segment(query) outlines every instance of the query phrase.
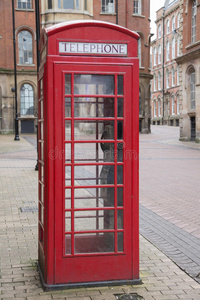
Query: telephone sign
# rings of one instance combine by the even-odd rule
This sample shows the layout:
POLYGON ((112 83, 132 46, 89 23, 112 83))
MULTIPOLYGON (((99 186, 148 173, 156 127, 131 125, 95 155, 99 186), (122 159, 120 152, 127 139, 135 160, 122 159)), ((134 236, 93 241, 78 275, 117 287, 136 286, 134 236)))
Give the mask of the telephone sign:
POLYGON ((136 283, 140 282, 139 276, 138 173, 139 93, 139 65, 137 55, 137 34, 117 25, 95 21, 75 21, 43 29, 40 42, 41 59, 42 58, 38 81, 39 89, 39 115, 38 119, 39 141, 39 268, 44 287, 63 287, 106 284, 117 284, 136 283))

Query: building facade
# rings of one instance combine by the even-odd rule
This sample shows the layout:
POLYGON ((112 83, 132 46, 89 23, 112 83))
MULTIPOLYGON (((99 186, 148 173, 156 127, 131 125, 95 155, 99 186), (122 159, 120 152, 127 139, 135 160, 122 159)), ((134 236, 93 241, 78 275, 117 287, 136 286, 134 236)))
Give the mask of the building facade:
POLYGON ((91 19, 110 22, 120 25, 137 32, 140 36, 138 44, 138 50, 140 62, 140 110, 139 114, 140 126, 140 132, 145 133, 150 133, 150 119, 151 115, 150 102, 150 81, 152 77, 150 69, 150 0, 94 0, 54 0, 41 0, 41 11, 42 27, 45 27, 59 23, 64 21, 80 19, 91 19))
POLYGON ((181 114, 180 123, 180 140, 186 141, 190 140, 200 142, 200 0, 181 0, 180 3, 180 29, 179 33, 181 37, 181 55, 176 58, 180 71, 180 110, 181 114))
MULTIPOLYGON (((37 64, 36 49, 35 12, 34 1, 28 0, 14 0, 15 20, 16 57, 17 81, 17 92, 18 96, 17 100, 17 108, 19 120, 19 128, 20 132, 25 133, 34 132, 37 119, 37 64)), ((15 109, 14 68, 13 41, 12 5, 12 1, 1 0, 0 3, 0 133, 5 133, 14 132, 15 109)))
POLYGON ((153 78, 151 87, 152 89, 151 103, 152 111, 152 124, 161 125, 159 124, 174 126, 179 126, 180 114, 180 76, 179 67, 175 60, 180 54, 180 36, 179 32, 180 26, 180 0, 166 0, 164 6, 157 11, 156 27, 157 31, 157 38, 152 43, 152 72, 153 78))

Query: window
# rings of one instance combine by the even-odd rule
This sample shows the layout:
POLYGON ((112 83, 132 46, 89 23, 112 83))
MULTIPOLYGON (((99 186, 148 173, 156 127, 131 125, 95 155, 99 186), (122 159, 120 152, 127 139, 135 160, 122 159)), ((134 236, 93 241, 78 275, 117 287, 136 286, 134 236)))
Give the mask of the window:
POLYGON ((140 14, 141 16, 141 0, 134 0, 134 4, 133 11, 134 14, 140 14))
POLYGON ((161 64, 161 46, 159 44, 158 49, 158 64, 161 64))
POLYGON ((190 87, 191 103, 191 109, 195 109, 195 105, 196 107, 195 102, 195 72, 193 71, 190 75, 190 87))
POLYGON ((87 10, 87 0, 85 0, 85 10, 87 10))
POLYGON ((177 18, 177 28, 181 27, 180 26, 180 13, 178 13, 177 18))
POLYGON ((172 58, 175 58, 175 38, 173 38, 172 41, 172 58))
POLYGON ((154 91, 156 91, 156 75, 154 73, 154 91))
POLYGON ((115 12, 114 5, 114 0, 101 0, 101 11, 104 13, 113 13, 115 12))
POLYGON ((52 0, 48 0, 48 9, 52 9, 52 0))
POLYGON ((139 67, 141 67, 141 38, 139 38, 138 41, 138 53, 139 63, 139 67))
POLYGON ((161 38, 161 34, 162 36, 161 31, 161 25, 159 25, 158 28, 158 38, 161 38))
POLYGON ((170 56, 170 52, 169 41, 167 41, 166 46, 166 60, 168 61, 170 56))
POLYGON ((159 71, 158 76, 158 90, 161 90, 161 73, 159 71))
POLYGON ((171 112, 173 116, 175 113, 175 105, 174 96, 172 96, 171 103, 171 112))
POLYGON ((61 9, 75 9, 79 10, 80 8, 80 0, 58 0, 58 8, 61 9))
POLYGON ((161 116, 161 100, 159 98, 158 103, 158 116, 161 116))
POLYGON ((166 75, 166 87, 169 88, 169 70, 167 68, 166 75))
POLYGON ((156 58, 157 54, 156 47, 154 49, 154 66, 156 66, 156 58))
POLYGON ((33 62, 33 57, 32 40, 32 36, 30 32, 28 31, 22 31, 18 34, 18 38, 19 56, 19 63, 22 64, 32 64, 33 62))
POLYGON ((33 115, 34 113, 34 98, 33 87, 29 84, 25 84, 21 87, 20 92, 20 111, 21 115, 33 115))
POLYGON ((31 0, 18 0, 17 3, 17 8, 20 9, 31 9, 32 8, 31 4, 31 0))
POLYGON ((167 35, 170 31, 170 23, 168 19, 166 25, 167 31, 167 35))
POLYGON ((177 85, 179 85, 179 66, 177 64, 177 85))
POLYGON ((192 11, 191 22, 192 22, 191 26, 192 24, 191 29, 191 41, 193 44, 196 40, 196 19, 197 9, 196 0, 194 0, 192 4, 192 11))
POLYGON ((158 116, 157 115, 156 110, 156 100, 154 100, 154 117, 158 116))
POLYGON ((175 70, 173 66, 172 69, 172 86, 175 86, 175 70))
POLYGON ((173 16, 172 19, 172 31, 176 30, 175 29, 175 16, 173 16))
POLYGON ((139 115, 141 115, 141 89, 139 87, 139 115))
POLYGON ((179 56, 180 46, 180 36, 178 36, 177 41, 177 56, 179 56))
POLYGON ((180 108, 179 99, 179 95, 177 95, 177 114, 180 114, 180 108))

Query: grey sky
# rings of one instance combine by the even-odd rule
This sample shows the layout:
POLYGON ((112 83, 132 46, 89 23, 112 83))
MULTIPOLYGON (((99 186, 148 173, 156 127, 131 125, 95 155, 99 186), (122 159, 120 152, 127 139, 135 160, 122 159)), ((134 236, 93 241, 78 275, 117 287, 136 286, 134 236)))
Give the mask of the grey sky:
POLYGON ((156 19, 156 11, 160 9, 160 8, 164 6, 164 4, 165 0, 150 0, 150 10, 151 26, 151 33, 154 33, 153 39, 156 38, 156 26, 154 22, 156 19))

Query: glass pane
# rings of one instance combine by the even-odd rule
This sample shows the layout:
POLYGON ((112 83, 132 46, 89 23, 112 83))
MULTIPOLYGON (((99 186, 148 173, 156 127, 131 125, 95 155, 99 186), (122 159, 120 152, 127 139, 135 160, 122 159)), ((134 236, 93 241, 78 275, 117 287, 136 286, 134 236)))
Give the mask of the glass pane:
POLYGON ((74 107, 74 111, 75 117, 83 117, 87 118, 94 117, 114 117, 114 98, 90 98, 78 97, 80 98, 75 98, 74 107))
POLYGON ((118 111, 117 116, 119 117, 123 117, 123 98, 119 98, 118 101, 118 111))
POLYGON ((119 252, 123 252, 124 251, 123 242, 123 236, 124 236, 123 232, 118 232, 117 234, 118 244, 117 242, 118 246, 118 250, 119 252))
POLYGON ((65 231, 71 231, 71 212, 65 212, 65 231))
POLYGON ((65 189, 65 209, 71 209, 71 189, 65 189))
POLYGON ((114 188, 90 188, 80 189, 76 188, 74 192, 75 192, 75 208, 94 208, 98 207, 102 208, 105 207, 114 207, 114 188))
POLYGON ((117 166, 117 184, 123 184, 123 166, 121 165, 119 166, 117 166))
POLYGON ((84 95, 114 95, 114 75, 97 75, 93 74, 87 75, 79 74, 75 74, 74 77, 74 92, 75 94, 84 95))
POLYGON ((75 140, 91 140, 110 139, 114 139, 114 121, 74 121, 75 131, 75 140))
POLYGON ((66 235, 65 236, 65 253, 66 255, 69 254, 67 255, 71 254, 71 236, 72 235, 68 234, 66 235))
POLYGON ((123 162, 123 143, 118 143, 117 146, 117 161, 119 162, 123 162))
POLYGON ((65 98, 65 118, 70 117, 71 117, 71 98, 65 98))
POLYGON ((76 162, 84 162, 88 161, 97 162, 103 161, 101 162, 113 162, 114 160, 114 143, 75 143, 75 145, 74 158, 76 162))
POLYGON ((65 145, 65 161, 67 162, 71 162, 71 144, 67 143, 65 145))
POLYGON ((123 205, 123 188, 119 187, 121 188, 117 188, 117 205, 118 207, 122 207, 123 205))
POLYGON ((65 140, 71 140, 71 121, 65 121, 65 140))
POLYGON ((117 91, 118 95, 123 95, 124 91, 123 93, 123 75, 118 75, 118 82, 117 89, 118 93, 117 91))
POLYGON ((65 74, 65 94, 70 95, 71 93, 71 74, 65 74))
POLYGON ((123 121, 119 121, 117 122, 118 124, 118 134, 117 138, 120 140, 121 139, 123 139, 123 121))
POLYGON ((118 210, 117 213, 117 229, 123 229, 123 210, 118 210))
POLYGON ((74 167, 75 171, 75 186, 80 185, 84 186, 97 185, 101 184, 102 185, 107 185, 114 184, 114 166, 112 165, 106 165, 102 166, 101 165, 97 166, 76 166, 74 167))
POLYGON ((75 214, 75 231, 84 231, 99 230, 110 229, 114 229, 114 210, 101 210, 99 211, 76 211, 75 214))
POLYGON ((65 166, 65 186, 70 186, 71 184, 71 167, 69 166, 65 166))
POLYGON ((75 237, 75 252, 76 254, 85 253, 97 253, 110 252, 114 252, 114 233, 93 233, 89 234, 76 234, 75 237))

